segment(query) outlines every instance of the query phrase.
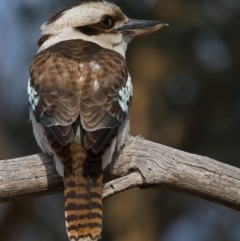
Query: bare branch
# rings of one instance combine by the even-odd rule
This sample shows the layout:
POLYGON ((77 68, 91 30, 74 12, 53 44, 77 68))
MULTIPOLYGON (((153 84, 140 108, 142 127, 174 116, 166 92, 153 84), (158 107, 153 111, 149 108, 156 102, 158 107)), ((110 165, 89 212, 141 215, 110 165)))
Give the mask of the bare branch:
MULTIPOLYGON (((138 137, 130 137, 130 141, 107 170, 106 177, 110 176, 115 178, 104 185, 104 198, 108 197, 117 193, 133 187, 150 188, 163 188, 177 191, 195 196, 218 203, 233 209, 240 211, 240 169, 214 160, 207 157, 191 154, 145 140, 138 137)), ((55 193, 63 190, 63 186, 61 177, 56 172, 50 156, 43 154, 36 155, 13 159, 0 161, 0 202, 10 201, 23 198, 40 196, 55 193)))

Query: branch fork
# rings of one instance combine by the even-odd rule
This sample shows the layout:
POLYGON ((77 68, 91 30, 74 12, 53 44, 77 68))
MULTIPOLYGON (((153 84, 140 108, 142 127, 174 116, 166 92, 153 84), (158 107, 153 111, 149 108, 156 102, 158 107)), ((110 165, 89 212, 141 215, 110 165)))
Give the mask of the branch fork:
MULTIPOLYGON (((107 181, 104 185, 104 198, 111 196, 130 188, 135 187, 156 189, 161 188, 168 189, 195 196, 223 205, 236 210, 240 211, 240 169, 217 161, 210 158, 185 152, 169 147, 142 139, 143 138, 130 136, 128 143, 106 170, 105 179, 107 181)), ((59 192, 63 190, 62 178, 57 173, 51 157, 43 153, 9 160, 0 160, 0 202, 4 202, 31 197, 36 197, 59 192)))

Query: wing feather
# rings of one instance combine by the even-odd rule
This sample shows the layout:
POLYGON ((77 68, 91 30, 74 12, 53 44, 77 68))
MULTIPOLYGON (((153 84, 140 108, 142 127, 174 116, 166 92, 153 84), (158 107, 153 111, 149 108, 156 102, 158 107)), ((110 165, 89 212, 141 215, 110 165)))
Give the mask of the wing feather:
MULTIPOLYGON (((119 101, 122 97, 121 92, 125 87, 128 80, 129 76, 125 60, 121 55, 115 52, 101 47, 93 43, 80 40, 70 40, 61 42, 42 51, 33 59, 30 69, 30 87, 28 91, 29 97, 29 103, 37 121, 44 126, 49 129, 53 137, 62 145, 66 145, 74 140, 76 134, 74 124, 80 116, 80 125, 84 130, 84 147, 97 153, 102 150, 117 130, 117 128, 125 119, 127 111, 123 110, 119 101)), ((131 101, 129 99, 127 104, 130 108, 131 101)))

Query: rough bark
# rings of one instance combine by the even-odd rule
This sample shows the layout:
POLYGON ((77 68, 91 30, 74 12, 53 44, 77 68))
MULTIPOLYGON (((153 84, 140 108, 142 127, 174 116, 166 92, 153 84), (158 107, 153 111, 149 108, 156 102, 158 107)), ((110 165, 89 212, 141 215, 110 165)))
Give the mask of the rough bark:
MULTIPOLYGON (((202 198, 231 208, 240 211, 240 169, 217 161, 207 157, 191 154, 162 145, 151 142, 138 137, 130 137, 130 141, 116 157, 112 164, 107 168, 105 177, 108 181, 104 186, 104 198, 108 197, 117 193, 133 187, 148 188, 152 188, 156 189, 161 188, 177 191, 202 198)), ((55 193, 63 190, 62 178, 57 174, 51 157, 44 154, 35 155, 8 160, 0 160, 0 202, 10 201, 23 198, 40 196, 55 193)))

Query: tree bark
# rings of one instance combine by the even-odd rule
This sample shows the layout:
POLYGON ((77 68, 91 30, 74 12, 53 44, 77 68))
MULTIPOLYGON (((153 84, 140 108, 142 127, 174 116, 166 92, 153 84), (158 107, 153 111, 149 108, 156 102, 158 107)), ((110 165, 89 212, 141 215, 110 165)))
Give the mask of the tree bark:
MULTIPOLYGON (((156 189, 161 188, 177 191, 202 198, 231 208, 240 211, 240 169, 217 161, 207 157, 191 154, 162 145, 145 140, 139 137, 130 137, 129 142, 120 153, 118 153, 111 164, 107 169, 105 175, 107 182, 104 186, 104 198, 133 187, 148 188, 152 188, 156 189)), ((0 160, 0 202, 10 201, 30 197, 36 197, 63 191, 63 186, 62 179, 57 173, 51 157, 43 153, 35 155, 8 160, 0 160)))

